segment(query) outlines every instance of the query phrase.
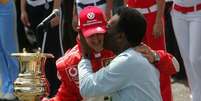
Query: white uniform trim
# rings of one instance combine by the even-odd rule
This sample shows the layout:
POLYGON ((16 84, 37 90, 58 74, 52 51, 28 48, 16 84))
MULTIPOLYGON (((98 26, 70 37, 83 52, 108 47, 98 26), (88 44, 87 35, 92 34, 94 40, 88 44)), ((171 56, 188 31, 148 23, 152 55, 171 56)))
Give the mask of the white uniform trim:
MULTIPOLYGON (((26 0, 28 4, 34 7, 42 5, 46 3, 46 0, 34 0, 36 1, 30 0, 26 0)), ((52 2, 54 0, 47 0, 47 2, 52 2)))
POLYGON ((182 6, 187 7, 196 5, 201 3, 201 0, 173 0, 174 2, 175 3, 182 6))
MULTIPOLYGON (((198 5, 194 5, 192 6, 188 6, 190 7, 194 7, 194 10, 191 12, 195 12, 200 10, 199 8, 198 10, 198 5)), ((173 7, 172 5, 173 9, 176 7, 174 6, 178 4, 173 3, 173 7)), ((185 6, 180 6, 183 7, 187 7, 185 6)), ((175 8, 175 10, 176 10, 176 9, 175 8)), ((180 12, 180 11, 179 10, 179 12, 180 12)))
POLYGON ((180 67, 179 63, 175 57, 173 57, 172 60, 172 62, 175 68, 176 72, 179 72, 180 71, 180 67))
POLYGON ((153 5, 147 8, 134 8, 143 14, 146 14, 151 13, 157 11, 158 8, 156 4, 153 5))

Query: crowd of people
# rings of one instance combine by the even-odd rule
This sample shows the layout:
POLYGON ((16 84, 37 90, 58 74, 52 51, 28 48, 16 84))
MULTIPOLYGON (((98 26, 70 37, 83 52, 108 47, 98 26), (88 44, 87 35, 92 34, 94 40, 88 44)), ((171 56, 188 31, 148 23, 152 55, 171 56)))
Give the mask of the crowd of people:
POLYGON ((19 65, 16 59, 10 56, 11 53, 19 52, 25 47, 31 52, 36 52, 39 46, 46 53, 52 53, 56 59, 47 60, 46 64, 45 73, 49 83, 50 92, 49 95, 41 99, 43 101, 173 101, 173 97, 171 87, 171 80, 172 76, 179 72, 180 66, 183 62, 185 68, 191 93, 191 97, 192 101, 200 101, 201 89, 201 76, 199 72, 200 54, 199 38, 201 19, 201 1, 197 0, 136 0, 73 0, 68 2, 64 0, 0 0, 0 77, 0 100, 7 101, 17 101, 17 97, 13 94, 13 83, 19 72, 19 65), (40 22, 53 12, 54 9, 59 9, 61 14, 55 17, 41 27, 37 27, 40 22), (175 36, 173 45, 178 43, 178 51, 175 50, 167 52, 172 45, 167 43, 172 39, 169 34, 175 36), (23 36, 16 33, 20 30, 18 26, 21 22, 23 36), (67 7, 62 3, 68 3, 73 5, 67 7), (71 40, 64 40, 66 36, 70 36, 71 40), (67 21, 66 17, 68 13, 71 18, 67 21), (66 30, 74 30, 74 32, 66 33, 66 30), (70 47, 63 49, 68 42, 70 47), (72 7, 69 13, 63 11, 69 11, 69 7, 72 7), (168 17, 163 16, 167 13, 168 17), (181 57, 177 54, 181 53, 181 57))

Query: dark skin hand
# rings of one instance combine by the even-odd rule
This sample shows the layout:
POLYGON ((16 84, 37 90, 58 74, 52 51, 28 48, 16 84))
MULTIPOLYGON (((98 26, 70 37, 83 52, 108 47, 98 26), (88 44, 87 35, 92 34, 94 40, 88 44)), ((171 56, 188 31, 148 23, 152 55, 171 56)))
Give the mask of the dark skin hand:
POLYGON ((146 58, 147 58, 150 63, 154 63, 155 60, 154 55, 155 51, 150 48, 150 47, 145 44, 141 43, 142 44, 136 47, 135 46, 135 50, 139 52, 146 58))
POLYGON ((88 45, 85 38, 82 33, 83 32, 79 31, 80 42, 81 46, 81 51, 82 49, 81 53, 83 58, 90 59, 91 49, 88 45))

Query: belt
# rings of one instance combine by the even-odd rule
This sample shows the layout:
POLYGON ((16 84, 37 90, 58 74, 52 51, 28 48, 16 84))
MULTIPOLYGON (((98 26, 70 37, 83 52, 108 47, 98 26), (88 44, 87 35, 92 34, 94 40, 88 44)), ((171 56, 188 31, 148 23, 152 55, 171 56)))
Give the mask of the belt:
POLYGON ((201 10, 201 3, 194 6, 188 7, 181 6, 177 4, 173 4, 173 8, 178 11, 185 14, 188 13, 197 11, 201 10))
POLYGON ((101 0, 95 3, 91 3, 85 4, 79 2, 78 4, 77 2, 77 6, 78 6, 83 9, 84 7, 91 6, 98 6, 106 3, 106 0, 101 0))
POLYGON ((140 13, 145 14, 151 13, 157 11, 157 9, 158 9, 156 4, 155 4, 151 6, 146 8, 134 8, 140 12, 140 13))

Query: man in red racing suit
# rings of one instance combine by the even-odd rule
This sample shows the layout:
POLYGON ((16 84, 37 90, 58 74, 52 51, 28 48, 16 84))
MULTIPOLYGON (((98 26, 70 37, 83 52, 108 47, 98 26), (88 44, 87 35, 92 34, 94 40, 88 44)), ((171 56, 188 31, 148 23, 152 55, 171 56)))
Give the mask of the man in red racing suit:
MULTIPOLYGON (((66 52, 65 56, 62 57, 56 62, 58 74, 59 74, 59 77, 62 82, 58 91, 55 97, 52 99, 55 99, 50 101, 81 101, 82 99, 82 98, 79 91, 78 71, 77 66, 81 59, 81 55, 80 50, 78 47, 78 45, 77 45, 71 49, 67 52, 66 52)), ((92 59, 91 64, 92 62, 93 71, 97 71, 98 70, 102 67, 109 63, 109 62, 114 56, 114 55, 111 51, 105 50, 103 50, 99 53, 92 52, 92 56, 91 57, 92 59)))

